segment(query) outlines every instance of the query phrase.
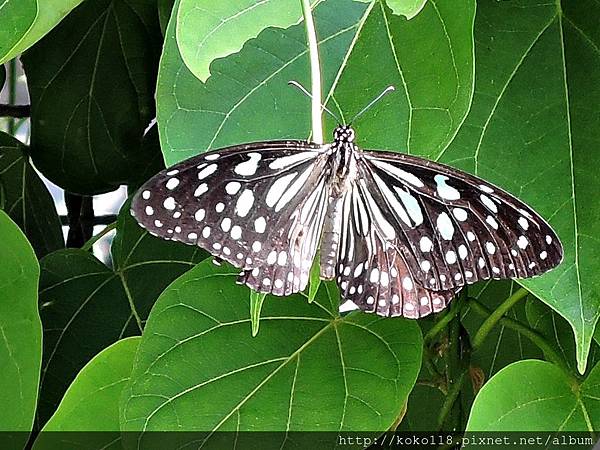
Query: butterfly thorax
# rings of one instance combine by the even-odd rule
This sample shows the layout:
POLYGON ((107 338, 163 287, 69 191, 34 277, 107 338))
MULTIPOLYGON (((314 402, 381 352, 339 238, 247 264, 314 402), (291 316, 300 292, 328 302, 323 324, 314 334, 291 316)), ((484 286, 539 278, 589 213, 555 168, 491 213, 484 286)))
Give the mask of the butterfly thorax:
POLYGON ((332 168, 331 173, 332 179, 330 185, 332 188, 332 193, 334 197, 340 196, 347 191, 356 178, 357 174, 357 165, 356 160, 357 148, 354 142, 355 132, 350 126, 340 125, 334 130, 334 141, 331 146, 332 168))

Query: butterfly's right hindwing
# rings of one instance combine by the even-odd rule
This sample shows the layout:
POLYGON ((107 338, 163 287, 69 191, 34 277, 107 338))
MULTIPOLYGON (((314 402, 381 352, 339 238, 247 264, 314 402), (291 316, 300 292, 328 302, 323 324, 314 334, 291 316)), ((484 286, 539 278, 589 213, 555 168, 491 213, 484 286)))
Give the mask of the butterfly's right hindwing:
POLYGON ((137 221, 151 233, 164 238, 202 247, 214 255, 244 270, 241 280, 253 289, 285 295, 304 289, 321 232, 328 193, 326 174, 329 162, 324 147, 300 141, 274 141, 245 145, 218 150, 194 157, 159 173, 140 188, 133 200, 131 210, 137 221))

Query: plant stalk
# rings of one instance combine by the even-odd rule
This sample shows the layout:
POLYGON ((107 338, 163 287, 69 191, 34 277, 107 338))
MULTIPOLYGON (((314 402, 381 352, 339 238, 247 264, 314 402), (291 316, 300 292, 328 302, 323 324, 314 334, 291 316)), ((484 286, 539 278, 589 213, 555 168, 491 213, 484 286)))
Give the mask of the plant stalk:
POLYGON ((529 293, 525 288, 520 288, 502 303, 498 308, 493 311, 480 327, 475 336, 472 342, 473 348, 477 348, 481 346, 485 340, 486 337, 505 314, 509 310, 519 301, 526 297, 529 293))
MULTIPOLYGON (((16 101, 17 79, 17 66, 16 59, 13 58, 8 64, 8 75, 7 79, 8 83, 8 101, 9 105, 15 105, 16 101)), ((11 117, 8 122, 8 133, 13 136, 15 135, 15 119, 11 117)))
POLYGON ((112 222, 114 223, 109 224, 100 232, 87 241, 81 248, 83 249, 81 250, 89 251, 93 246, 93 245, 105 236, 111 231, 115 229, 117 225, 117 222, 112 222))
MULTIPOLYGON (((539 348, 541 349, 548 360, 562 369, 569 378, 573 379, 573 374, 563 359, 546 340, 541 334, 534 330, 509 317, 503 317, 497 322, 500 324, 519 333, 527 338, 539 348)), ((473 311, 482 316, 489 317, 494 313, 478 301, 474 299, 469 299, 469 305, 473 311)))
POLYGON ((310 0, 301 0, 303 16, 305 21, 310 61, 311 83, 311 93, 312 97, 311 104, 312 132, 312 139, 315 144, 323 144, 323 130, 321 113, 322 107, 322 87, 320 65, 318 50, 317 38, 315 26, 312 15, 310 0))

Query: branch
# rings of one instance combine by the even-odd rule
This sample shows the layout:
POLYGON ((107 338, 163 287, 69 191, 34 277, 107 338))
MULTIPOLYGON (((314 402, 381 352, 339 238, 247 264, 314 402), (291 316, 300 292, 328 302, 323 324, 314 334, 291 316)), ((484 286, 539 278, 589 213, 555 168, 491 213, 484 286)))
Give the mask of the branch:
POLYGON ((31 110, 30 105, 18 105, 0 104, 0 117, 25 118, 30 117, 31 110))
MULTIPOLYGON (((499 324, 515 331, 526 337, 538 347, 542 350, 546 358, 564 371, 564 372, 570 379, 574 379, 573 374, 564 360, 540 333, 524 325, 518 321, 508 317, 502 317, 498 322, 499 324)), ((488 317, 494 313, 485 306, 475 299, 471 298, 469 300, 469 305, 474 312, 484 317, 488 317)))
POLYGON ((527 296, 529 292, 525 288, 520 288, 500 305, 500 306, 493 311, 480 327, 473 340, 473 347, 477 348, 481 346, 486 337, 498 322, 504 315, 509 310, 519 301, 527 296))
POLYGON ((322 104, 321 97, 321 76, 316 31, 311 11, 310 0, 301 0, 302 4, 302 8, 305 24, 309 50, 311 78, 311 87, 312 97, 311 106, 312 128, 312 140, 317 144, 323 144, 323 131, 321 113, 322 104))

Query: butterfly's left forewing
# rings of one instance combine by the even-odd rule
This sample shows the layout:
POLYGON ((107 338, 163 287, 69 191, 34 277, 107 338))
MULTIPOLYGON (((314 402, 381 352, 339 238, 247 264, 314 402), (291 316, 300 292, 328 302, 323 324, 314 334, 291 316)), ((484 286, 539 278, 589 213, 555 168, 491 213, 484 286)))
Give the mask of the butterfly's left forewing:
POLYGON ((273 141, 233 147, 199 155, 161 172, 142 186, 132 201, 132 213, 140 224, 153 234, 165 238, 203 247, 212 254, 243 270, 240 280, 255 290, 285 295, 304 289, 318 242, 326 209, 328 190, 325 179, 328 160, 324 147, 300 141, 273 141))
POLYGON ((561 262, 563 253, 561 243, 554 231, 535 211, 507 192, 477 177, 450 167, 409 155, 367 151, 360 152, 359 163, 362 178, 371 188, 371 195, 382 210, 382 223, 391 230, 395 242, 418 283, 430 290, 439 291, 453 290, 480 280, 490 279, 531 277, 550 270, 561 262))

